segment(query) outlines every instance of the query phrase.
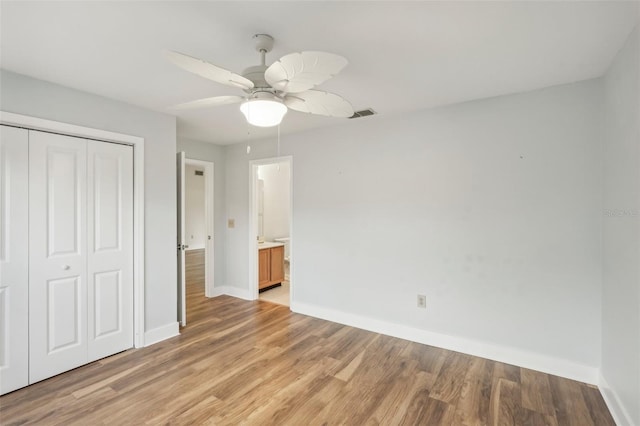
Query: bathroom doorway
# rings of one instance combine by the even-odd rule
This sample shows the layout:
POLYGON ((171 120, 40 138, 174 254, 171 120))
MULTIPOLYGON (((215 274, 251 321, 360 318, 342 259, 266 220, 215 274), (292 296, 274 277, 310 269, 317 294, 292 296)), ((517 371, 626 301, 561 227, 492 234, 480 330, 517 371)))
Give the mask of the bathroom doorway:
POLYGON ((251 198, 250 209, 251 224, 249 248, 250 252, 250 277, 254 297, 269 302, 289 306, 293 298, 292 235, 292 157, 281 157, 273 159, 251 161, 250 194, 251 198))

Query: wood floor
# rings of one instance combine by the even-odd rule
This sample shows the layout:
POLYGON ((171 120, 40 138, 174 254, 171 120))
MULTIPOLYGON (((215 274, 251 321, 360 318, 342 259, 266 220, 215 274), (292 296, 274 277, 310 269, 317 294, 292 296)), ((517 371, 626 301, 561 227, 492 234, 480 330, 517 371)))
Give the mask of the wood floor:
POLYGON ((185 251, 185 278, 187 285, 197 292, 198 287, 204 289, 205 279, 205 249, 196 249, 192 250, 185 251))
POLYGON ((610 425, 614 423, 597 388, 573 381, 476 357, 410 342, 292 313, 287 307, 259 301, 250 302, 226 296, 206 300, 201 279, 188 284, 188 324, 179 336, 146 348, 127 351, 0 397, 0 424, 5 425, 19 424, 64 425, 214 424, 225 425, 339 425, 610 425))

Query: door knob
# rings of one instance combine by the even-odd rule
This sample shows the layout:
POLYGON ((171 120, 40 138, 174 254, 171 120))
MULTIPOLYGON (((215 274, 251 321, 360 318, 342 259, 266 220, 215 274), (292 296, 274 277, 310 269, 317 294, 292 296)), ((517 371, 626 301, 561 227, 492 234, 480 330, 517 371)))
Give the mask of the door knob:
POLYGON ((62 268, 64 270, 69 270, 70 268, 70 266, 68 265, 63 265, 62 268))

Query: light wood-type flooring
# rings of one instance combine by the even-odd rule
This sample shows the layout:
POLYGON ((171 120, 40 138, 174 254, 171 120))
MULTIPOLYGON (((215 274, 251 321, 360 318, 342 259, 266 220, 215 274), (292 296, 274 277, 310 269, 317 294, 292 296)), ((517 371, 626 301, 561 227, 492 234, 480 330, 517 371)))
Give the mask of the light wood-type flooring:
POLYGON ((185 278, 187 285, 191 287, 191 289, 204 288, 205 280, 205 249, 196 249, 192 250, 185 251, 185 278))
POLYGON ((390 337, 292 313, 286 307, 262 301, 246 301, 226 296, 209 299, 204 298, 203 281, 196 279, 188 284, 188 323, 179 336, 143 349, 130 350, 0 397, 0 424, 78 425, 207 424, 232 425, 398 425, 614 425, 613 421, 597 388, 573 381, 505 364, 390 337))

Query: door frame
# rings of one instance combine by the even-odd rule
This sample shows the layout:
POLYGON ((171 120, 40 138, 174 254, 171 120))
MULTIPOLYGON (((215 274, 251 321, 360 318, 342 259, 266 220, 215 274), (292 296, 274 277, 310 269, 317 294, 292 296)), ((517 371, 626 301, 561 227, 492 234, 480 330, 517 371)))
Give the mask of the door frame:
POLYGON ((215 205, 214 201, 215 191, 215 164, 210 161, 201 160, 185 157, 185 165, 194 165, 204 168, 205 186, 204 192, 205 200, 205 221, 207 236, 205 247, 205 297, 214 297, 215 256, 215 216, 214 211, 215 205))
POLYGON ((185 243, 185 207, 186 203, 185 178, 185 171, 186 165, 184 152, 182 151, 176 153, 176 204, 177 210, 176 214, 177 222, 177 296, 177 320, 180 327, 186 327, 186 256, 185 249, 187 246, 185 243))
POLYGON ((133 225, 134 229, 133 238, 133 251, 134 261, 133 265, 134 317, 134 347, 139 348, 145 346, 145 326, 144 322, 145 314, 145 277, 144 265, 145 253, 144 229, 145 225, 144 214, 144 138, 87 127, 33 117, 4 111, 0 111, 0 124, 28 129, 60 134, 101 141, 129 145, 133 147, 133 162, 134 166, 133 175, 134 184, 133 193, 133 225))
MULTIPOLYGON (((293 177, 293 156, 282 156, 272 158, 253 160, 249 162, 249 216, 248 220, 249 228, 248 253, 249 265, 249 295, 252 300, 258 299, 259 295, 258 282, 258 244, 256 237, 258 233, 258 195, 257 191, 258 185, 258 166, 282 163, 288 163, 290 172, 289 179, 289 188, 290 192, 289 201, 289 216, 290 220, 289 227, 289 247, 290 259, 294 259, 293 250, 293 177)), ((290 306, 292 306, 295 298, 295 284, 290 286, 290 306)), ((292 283, 295 279, 293 262, 290 262, 290 280, 292 283)))
POLYGON ((204 169, 205 230, 207 235, 205 242, 205 297, 212 297, 214 289, 214 237, 214 189, 214 163, 207 161, 187 158, 185 151, 180 151, 176 153, 177 175, 177 223, 177 295, 178 321, 181 327, 187 326, 186 268, 185 261, 187 242, 185 234, 185 229, 187 211, 186 202, 187 189, 186 184, 186 166, 198 166, 204 169))

